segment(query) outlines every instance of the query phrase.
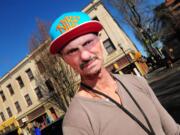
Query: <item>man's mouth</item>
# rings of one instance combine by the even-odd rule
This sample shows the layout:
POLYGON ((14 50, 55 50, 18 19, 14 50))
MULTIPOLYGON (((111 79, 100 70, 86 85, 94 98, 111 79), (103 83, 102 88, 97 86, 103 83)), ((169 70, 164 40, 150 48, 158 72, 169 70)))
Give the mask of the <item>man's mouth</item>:
POLYGON ((93 62, 98 58, 96 56, 89 59, 90 60, 85 61, 80 64, 80 69, 82 70, 93 62))

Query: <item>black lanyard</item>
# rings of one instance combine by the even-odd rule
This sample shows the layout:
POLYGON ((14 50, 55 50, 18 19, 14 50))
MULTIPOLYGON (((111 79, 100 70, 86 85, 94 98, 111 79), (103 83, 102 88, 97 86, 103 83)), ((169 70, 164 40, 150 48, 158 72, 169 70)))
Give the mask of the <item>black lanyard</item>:
POLYGON ((138 109, 139 109, 146 121, 150 130, 139 120, 129 111, 124 107, 113 99, 107 95, 102 92, 98 91, 99 90, 94 89, 91 87, 83 83, 81 83, 81 86, 95 93, 103 96, 108 99, 117 106, 123 111, 139 125, 148 135, 155 135, 155 133, 147 117, 144 112, 135 99, 129 91, 121 81, 117 79, 117 80, 123 87, 131 98, 136 105, 138 109))

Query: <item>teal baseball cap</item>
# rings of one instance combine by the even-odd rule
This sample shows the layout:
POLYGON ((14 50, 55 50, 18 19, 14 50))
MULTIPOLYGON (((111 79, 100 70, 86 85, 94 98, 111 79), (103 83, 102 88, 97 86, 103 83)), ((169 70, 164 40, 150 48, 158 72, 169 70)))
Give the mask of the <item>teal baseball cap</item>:
POLYGON ((72 40, 82 35, 89 33, 98 33, 102 28, 102 26, 100 22, 99 21, 91 20, 91 19, 86 13, 80 12, 69 12, 62 15, 54 21, 54 22, 51 26, 50 30, 50 34, 52 41, 50 44, 50 50, 51 54, 56 54, 72 40))

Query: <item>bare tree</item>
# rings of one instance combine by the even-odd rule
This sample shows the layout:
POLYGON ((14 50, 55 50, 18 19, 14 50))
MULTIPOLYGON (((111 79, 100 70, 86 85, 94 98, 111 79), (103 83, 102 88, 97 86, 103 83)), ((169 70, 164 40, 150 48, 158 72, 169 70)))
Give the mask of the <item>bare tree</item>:
POLYGON ((159 37, 162 39, 164 39, 170 35, 174 35, 177 34, 177 36, 180 40, 179 36, 180 26, 179 28, 180 20, 180 15, 175 15, 166 7, 164 3, 162 4, 157 6, 154 10, 155 15, 154 13, 153 23, 151 27, 154 32, 158 33, 159 37))
POLYGON ((74 96, 75 92, 78 88, 78 83, 79 79, 76 73, 58 56, 54 56, 50 54, 49 49, 48 47, 50 43, 50 39, 48 35, 47 34, 48 27, 41 21, 40 24, 38 22, 38 28, 39 32, 35 34, 38 34, 36 35, 32 35, 33 38, 30 39, 29 49, 30 47, 32 52, 33 53, 32 58, 35 62, 37 65, 38 70, 37 71, 35 76, 37 85, 38 85, 42 92, 44 97, 42 100, 46 100, 58 106, 62 111, 66 112, 67 109, 69 105, 71 98, 74 96))
POLYGON ((152 38, 150 29, 148 27, 149 20, 151 17, 150 10, 151 9, 147 6, 146 1, 142 0, 111 0, 110 3, 120 12, 120 16, 122 16, 122 18, 126 23, 132 27, 136 35, 140 41, 142 41, 143 44, 147 51, 150 56, 155 56, 157 55, 156 52, 152 46, 152 44, 154 41, 152 38))
POLYGON ((39 47, 39 45, 43 44, 46 40, 50 40, 50 36, 49 36, 48 32, 50 25, 50 23, 44 22, 38 18, 36 20, 37 27, 37 31, 34 32, 30 38, 29 42, 29 46, 27 47, 29 47, 29 51, 31 52, 37 48, 39 47))

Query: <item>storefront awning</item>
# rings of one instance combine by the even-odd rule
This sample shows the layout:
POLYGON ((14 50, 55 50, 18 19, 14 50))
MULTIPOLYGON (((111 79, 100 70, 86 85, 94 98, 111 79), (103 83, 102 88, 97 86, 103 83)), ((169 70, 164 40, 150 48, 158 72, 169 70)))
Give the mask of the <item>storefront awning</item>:
POLYGON ((6 129, 8 127, 12 126, 12 125, 16 127, 18 126, 18 123, 15 117, 14 116, 8 119, 2 123, 0 125, 0 131, 6 129))

